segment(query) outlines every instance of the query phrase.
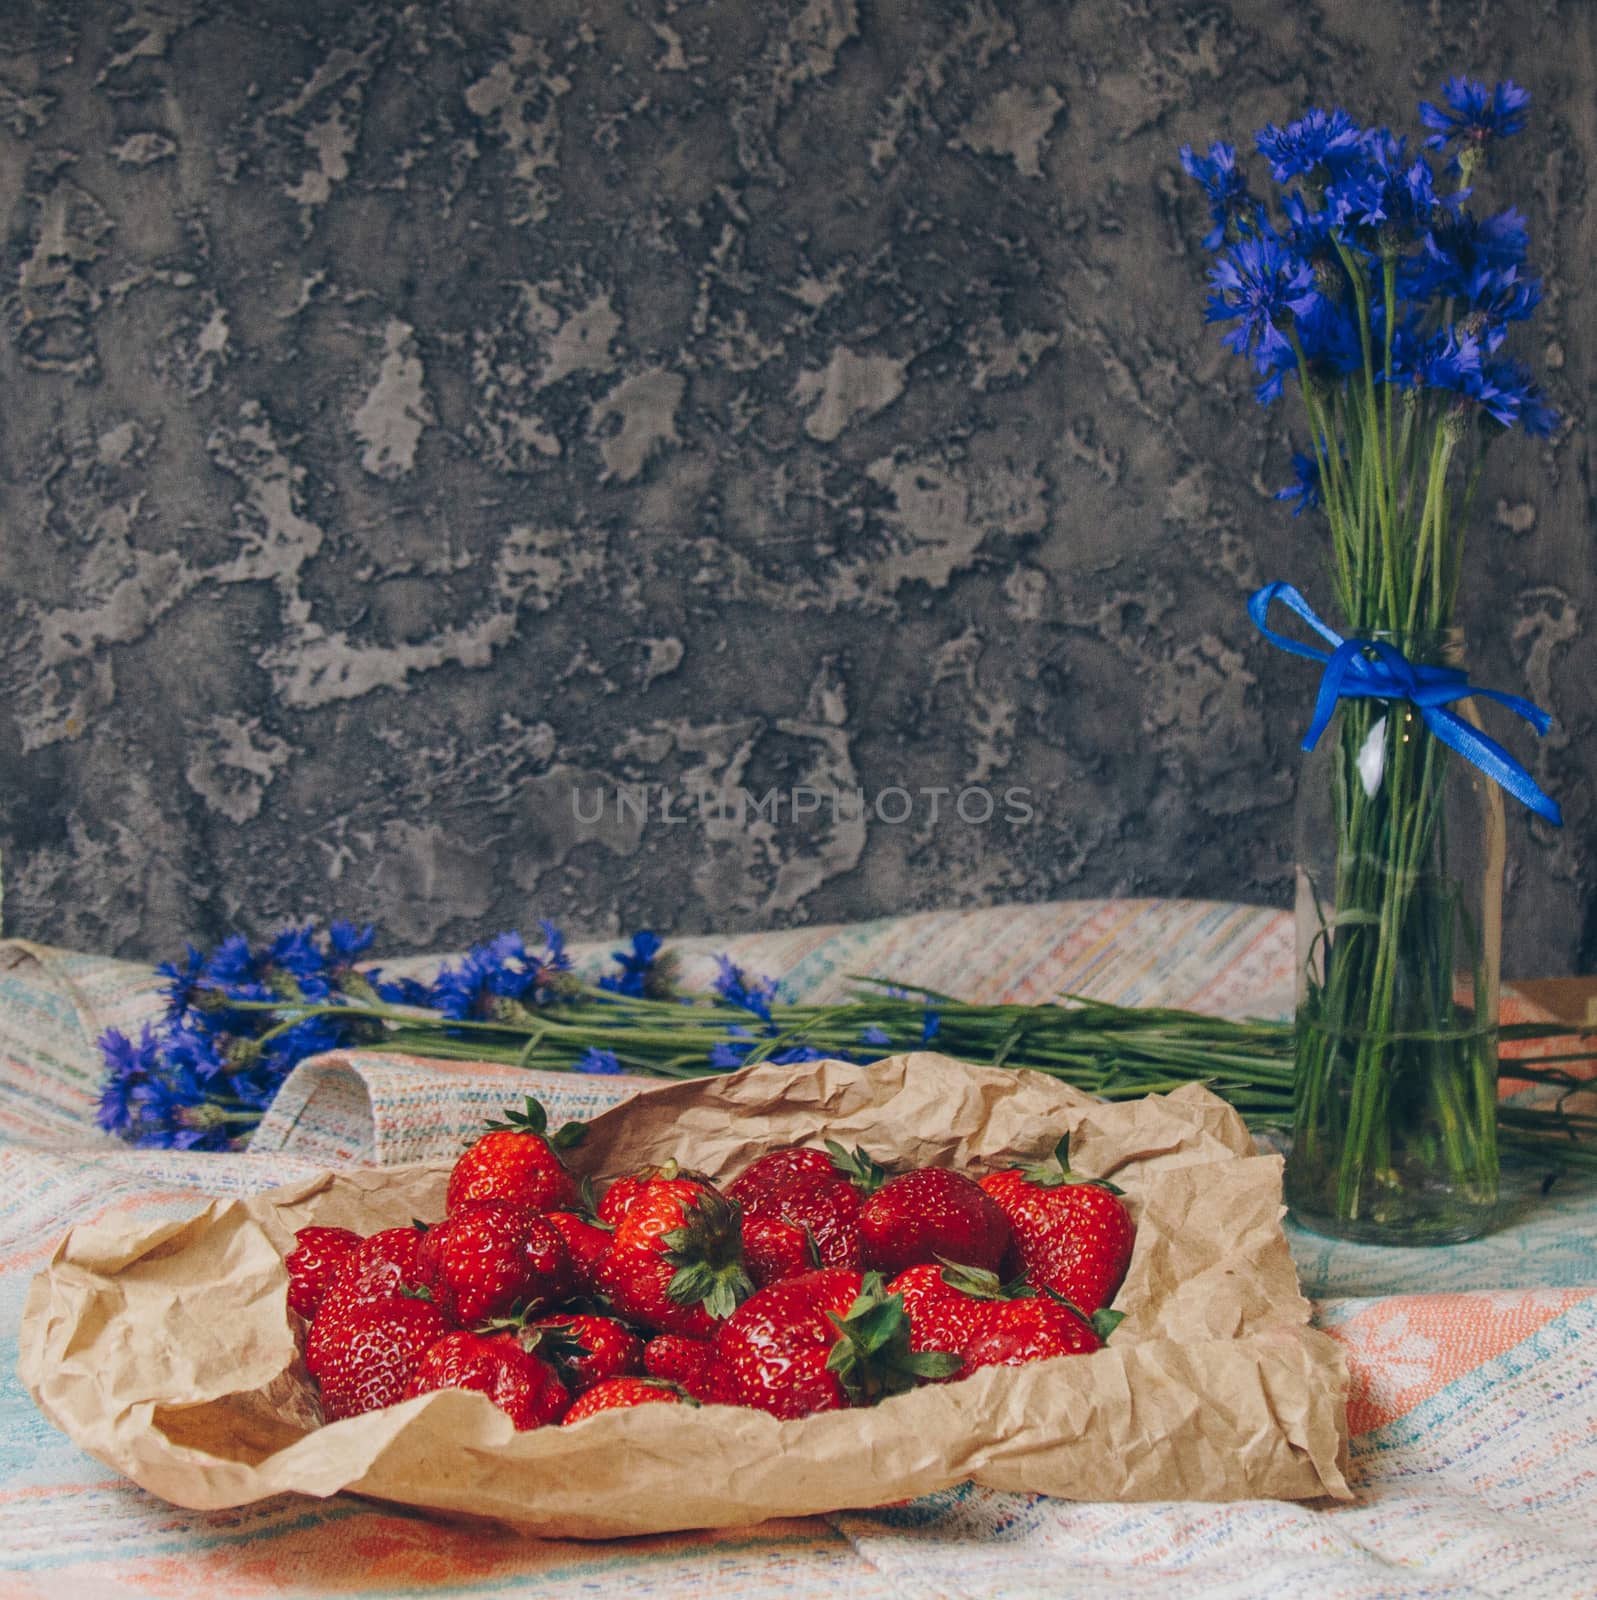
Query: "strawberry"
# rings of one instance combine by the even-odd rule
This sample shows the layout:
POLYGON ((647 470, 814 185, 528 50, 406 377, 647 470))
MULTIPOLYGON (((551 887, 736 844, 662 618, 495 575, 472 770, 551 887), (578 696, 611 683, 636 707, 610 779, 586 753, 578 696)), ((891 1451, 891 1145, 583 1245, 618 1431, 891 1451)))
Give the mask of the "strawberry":
POLYGON ((319 1315, 313 1327, 319 1338, 316 1362, 310 1366, 320 1389, 324 1414, 328 1421, 336 1421, 396 1403, 403 1398, 413 1370, 429 1348, 451 1331, 451 1324, 438 1307, 427 1300, 395 1292, 385 1298, 353 1304, 340 1313, 319 1315))
POLYGON ((905 1269, 888 1282, 885 1292, 902 1296, 910 1325, 910 1350, 915 1351, 940 1350, 962 1355, 992 1305, 1003 1302, 1008 1294, 994 1274, 937 1263, 922 1263, 905 1269))
POLYGON ((384 1301, 404 1289, 417 1288, 415 1262, 422 1235, 420 1228, 385 1229, 359 1242, 349 1253, 322 1296, 306 1337, 307 1364, 315 1375, 320 1351, 331 1336, 327 1330, 354 1306, 384 1301))
POLYGON ((782 1147, 758 1158, 727 1188, 728 1195, 743 1206, 746 1217, 773 1218, 796 1225, 813 1237, 819 1260, 811 1265, 858 1268, 860 1261, 858 1218, 864 1198, 883 1182, 886 1172, 859 1147, 851 1153, 832 1140, 824 1151, 806 1147, 782 1147))
POLYGON ((645 1346, 643 1368, 648 1375, 675 1383, 693 1399, 704 1404, 739 1404, 735 1387, 726 1368, 716 1360, 712 1342, 668 1334, 656 1336, 645 1346))
POLYGON ((618 1225, 636 1199, 646 1192, 650 1183, 657 1179, 686 1179, 713 1186, 708 1176, 701 1171, 681 1167, 674 1158, 661 1165, 642 1168, 638 1172, 621 1176, 610 1183, 596 1213, 599 1224, 614 1227, 618 1225))
POLYGON ((439 1339, 420 1357, 404 1390, 405 1399, 447 1388, 473 1389, 483 1393, 510 1417, 519 1432, 558 1421, 567 1411, 571 1397, 549 1362, 526 1350, 513 1333, 499 1333, 488 1335, 458 1330, 439 1339))
POLYGON ((909 1350, 910 1331, 902 1297, 885 1295, 880 1276, 842 1268, 825 1268, 777 1282, 751 1296, 715 1331, 711 1358, 723 1367, 734 1399, 785 1419, 872 1402, 886 1394, 906 1389, 923 1379, 944 1376, 958 1364, 958 1355, 909 1350))
POLYGON ((595 1286, 594 1275, 599 1261, 610 1246, 614 1229, 577 1212, 560 1210, 545 1213, 547 1219, 562 1236, 573 1264, 578 1293, 591 1293, 595 1286))
POLYGON ((970 1178, 946 1168, 920 1168, 892 1178, 865 1201, 858 1218, 864 1266, 892 1275, 910 1266, 939 1259, 990 1271, 999 1269, 1011 1237, 1009 1222, 997 1204, 970 1178))
POLYGON ((599 1315, 576 1313, 539 1318, 525 1325, 535 1339, 536 1353, 553 1363, 573 1395, 581 1394, 598 1383, 620 1376, 636 1375, 642 1371, 645 1346, 641 1338, 616 1319, 599 1315))
POLYGON ((621 1220, 595 1275, 596 1284, 620 1315, 651 1330, 704 1339, 753 1287, 743 1263, 739 1209, 701 1178, 662 1176, 645 1180, 621 1220))
POLYGON ((1125 1277, 1134 1245, 1135 1227, 1117 1187, 1105 1181, 1081 1179, 1068 1170, 1068 1135, 1059 1141, 1053 1162, 992 1172, 980 1180, 980 1185, 1008 1216, 1018 1252, 1031 1282, 1070 1301, 1089 1317, 1109 1304, 1125 1277))
MULTIPOLYGON (((787 1146, 772 1150, 757 1158, 725 1187, 727 1195, 749 1211, 758 1211, 759 1203, 773 1193, 792 1186, 832 1182, 853 1176, 850 1171, 840 1170, 835 1156, 827 1151, 810 1147, 787 1146)), ((845 1164, 851 1159, 844 1153, 845 1164)))
POLYGON ((447 1315, 462 1323, 541 1310, 567 1297, 575 1286, 575 1271, 560 1232, 538 1212, 504 1201, 481 1201, 454 1213, 428 1230, 417 1252, 416 1275, 447 1315))
POLYGON ((745 1213, 742 1222, 743 1251, 748 1272, 755 1285, 762 1288, 783 1278, 812 1270, 823 1265, 813 1234, 805 1226, 774 1216, 752 1216, 745 1213))
POLYGON ((546 1136, 547 1115, 540 1103, 529 1095, 523 1111, 506 1110, 505 1121, 495 1123, 456 1160, 446 1190, 446 1210, 451 1214, 471 1203, 484 1200, 506 1201, 540 1212, 573 1207, 578 1199, 577 1183, 564 1166, 557 1151, 578 1142, 587 1129, 583 1123, 567 1123, 551 1137, 546 1136))
POLYGON ((673 1385, 642 1377, 619 1377, 596 1385, 577 1400, 562 1420, 562 1425, 571 1425, 603 1411, 626 1408, 652 1403, 695 1404, 673 1385))
POLYGON ((361 1243, 360 1236, 347 1229, 332 1227, 308 1226, 295 1233, 296 1247, 284 1258, 289 1277, 288 1302, 291 1309, 308 1320, 313 1318, 327 1289, 351 1254, 361 1243))
POLYGON ((655 1176, 655 1169, 651 1169, 646 1173, 625 1175, 614 1180, 608 1187, 598 1207, 597 1214, 598 1222, 613 1228, 619 1224, 632 1204, 643 1192, 650 1177, 655 1176))
POLYGON ((1071 1307, 1047 1295, 991 1303, 980 1313, 977 1329, 965 1349, 963 1361, 954 1376, 961 1380, 984 1366, 1015 1365, 1058 1356, 1094 1352, 1104 1345, 1096 1329, 1071 1307))

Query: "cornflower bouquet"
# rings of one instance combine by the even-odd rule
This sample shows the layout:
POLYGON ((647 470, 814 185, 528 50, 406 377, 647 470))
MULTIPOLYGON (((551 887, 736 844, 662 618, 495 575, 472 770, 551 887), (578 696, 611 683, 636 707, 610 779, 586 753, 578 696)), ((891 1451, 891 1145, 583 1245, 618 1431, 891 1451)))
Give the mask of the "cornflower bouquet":
MULTIPOLYGON (((749 975, 724 956, 708 994, 680 993, 675 958, 653 931, 635 932, 592 983, 577 975, 559 928, 543 921, 541 942, 502 932, 441 967, 431 982, 390 977, 366 960, 376 931, 336 920, 322 933, 312 924, 288 927, 261 944, 233 934, 208 954, 190 945, 184 960, 157 968, 165 1010, 135 1038, 113 1029, 100 1038, 105 1070, 98 1120, 105 1130, 142 1147, 214 1150, 240 1149, 297 1062, 325 1050, 375 1048, 435 1059, 474 1060, 585 1074, 631 1073, 676 1078, 723 1074, 761 1060, 845 1059, 864 1063, 931 1045, 957 1059, 1041 1071, 1107 1099, 1125 1099, 1201 1081, 1236 1105, 1256 1128, 1283 1129, 1292 1110, 1291 1030, 1282 1024, 1232 1021, 1173 1010, 1123 1007, 1069 997, 1059 1005, 976 1004, 866 978, 853 999, 836 1005, 792 1004, 775 978, 749 975)), ((1597 1164, 1597 1118, 1505 1106, 1505 1136, 1540 1162, 1597 1164)), ((1577 1087, 1561 1063, 1586 1058, 1572 1053, 1557 1064, 1513 1066, 1517 1075, 1548 1086, 1577 1087)), ((1561 1031, 1528 1025, 1513 1031, 1527 1039, 1561 1031)))
POLYGON ((1339 712, 1328 769, 1305 777, 1329 802, 1299 860, 1300 988, 1294 1147, 1287 1187, 1299 1217, 1329 1231, 1386 1239, 1411 1223, 1415 1240, 1465 1237, 1485 1224, 1496 1198, 1497 920, 1501 910, 1502 786, 1554 823, 1559 811, 1507 752, 1484 734, 1470 697, 1488 695, 1546 731, 1546 716, 1523 700, 1473 688, 1461 669, 1455 618, 1472 506, 1488 449, 1511 429, 1546 438, 1560 421, 1507 343, 1540 303, 1522 211, 1477 203, 1494 150, 1524 127, 1530 95, 1517 85, 1452 78, 1418 113, 1429 134, 1417 149, 1385 127, 1360 127, 1343 109, 1316 110, 1254 136, 1276 188, 1271 204, 1255 196, 1230 144, 1180 154, 1210 205, 1208 321, 1229 325, 1223 342, 1255 367, 1258 401, 1270 406, 1295 379, 1309 436, 1281 499, 1323 513, 1330 530, 1329 585, 1348 638, 1322 622, 1296 588, 1272 583, 1249 602, 1254 621, 1275 645, 1326 666, 1306 750, 1339 712), (1266 613, 1279 600, 1332 646, 1323 651, 1271 631, 1266 613), (1459 864, 1470 833, 1485 863, 1478 872, 1459 864), (1473 812, 1459 811, 1460 778, 1473 812))

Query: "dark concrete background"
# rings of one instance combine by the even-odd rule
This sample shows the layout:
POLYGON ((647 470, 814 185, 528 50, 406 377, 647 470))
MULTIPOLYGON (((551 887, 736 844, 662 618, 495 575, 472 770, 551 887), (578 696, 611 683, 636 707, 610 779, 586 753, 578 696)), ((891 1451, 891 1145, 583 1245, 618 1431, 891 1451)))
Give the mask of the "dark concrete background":
POLYGON ((1533 122, 1493 181, 1529 214, 1548 301, 1523 349, 1572 421, 1553 442, 1501 444, 1479 500, 1466 616, 1479 680, 1532 695, 1558 718, 1548 740, 1495 723, 1566 808, 1562 833, 1512 817, 1509 974, 1597 966, 1591 461, 1594 8, 1580 0, 1517 3, 816 0, 374 4, 193 0, 128 5, 0 1, 0 192, 6 207, 0 433, 0 831, 9 933, 142 956, 311 913, 378 920, 387 950, 447 946, 545 914, 578 931, 739 928, 1014 899, 1133 894, 1287 900, 1294 782, 1313 676, 1256 639, 1242 606, 1257 581, 1290 576, 1323 600, 1321 530, 1273 503, 1302 430, 1288 405, 1265 413, 1201 319, 1204 217, 1175 152, 1328 102, 1412 128, 1414 101, 1454 70, 1513 77, 1534 92, 1533 122), (683 795, 792 787, 951 790, 910 816, 700 817, 683 795), (663 784, 685 822, 622 814, 583 824, 603 788, 663 784), (961 789, 998 797, 986 826, 949 809, 961 789))

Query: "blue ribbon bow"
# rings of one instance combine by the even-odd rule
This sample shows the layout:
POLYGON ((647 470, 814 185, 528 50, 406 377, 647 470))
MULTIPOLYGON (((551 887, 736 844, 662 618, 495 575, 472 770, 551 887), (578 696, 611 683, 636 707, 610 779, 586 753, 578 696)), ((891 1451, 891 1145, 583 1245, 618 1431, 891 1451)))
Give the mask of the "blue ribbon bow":
POLYGON ((1453 702, 1479 695, 1502 704, 1545 734, 1551 725, 1549 715, 1522 697, 1474 687, 1460 669, 1411 663, 1395 646, 1381 640, 1344 639, 1319 619, 1300 592, 1287 583, 1273 582, 1254 592, 1248 603, 1249 616, 1262 634, 1277 648, 1324 664, 1314 715, 1301 744, 1305 751, 1312 750, 1331 719, 1339 698, 1367 698, 1407 701, 1415 705, 1433 736, 1466 758, 1516 798, 1555 825, 1562 825, 1560 808, 1504 748, 1448 708, 1453 702), (1267 626, 1267 613, 1273 600, 1281 600, 1334 648, 1328 651, 1288 638, 1267 626))

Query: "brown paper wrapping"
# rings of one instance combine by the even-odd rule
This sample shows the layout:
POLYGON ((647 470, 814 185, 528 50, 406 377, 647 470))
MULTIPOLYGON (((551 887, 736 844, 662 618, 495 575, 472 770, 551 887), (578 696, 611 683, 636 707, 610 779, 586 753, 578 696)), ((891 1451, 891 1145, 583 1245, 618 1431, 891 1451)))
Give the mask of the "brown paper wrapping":
POLYGON ((1036 1072, 978 1068, 922 1052, 863 1067, 835 1062, 769 1066, 652 1090, 595 1119, 570 1162, 598 1179, 673 1157, 724 1178, 771 1146, 831 1136, 890 1162, 985 1168, 1045 1155, 1068 1128, 1075 1168, 1120 1183, 1139 1222, 1132 1267, 1115 1303, 1127 1316, 1106 1350, 919 1389, 874 1407, 785 1422, 741 1408, 646 1407, 519 1435, 483 1395, 450 1390, 324 1427, 304 1368, 281 1259, 296 1229, 312 1222, 370 1230, 441 1215, 448 1164, 330 1174, 158 1226, 83 1225, 71 1231, 30 1288, 18 1370, 43 1412, 87 1451, 161 1497, 190 1508, 228 1508, 288 1490, 322 1497, 346 1490, 447 1513, 493 1518, 539 1535, 590 1538, 731 1525, 899 1500, 969 1479, 1000 1488, 1098 1500, 1346 1497, 1346 1372, 1336 1343, 1311 1328, 1282 1231, 1280 1158, 1258 1155, 1235 1111, 1197 1086, 1132 1103, 1105 1106, 1036 1072))

